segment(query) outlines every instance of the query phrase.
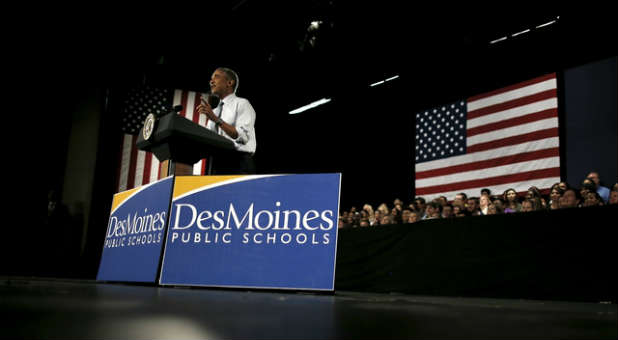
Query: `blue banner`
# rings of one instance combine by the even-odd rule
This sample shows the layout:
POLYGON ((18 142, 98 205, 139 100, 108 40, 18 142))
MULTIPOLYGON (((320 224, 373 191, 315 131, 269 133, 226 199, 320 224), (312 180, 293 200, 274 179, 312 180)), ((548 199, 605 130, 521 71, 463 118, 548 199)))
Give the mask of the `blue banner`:
POLYGON ((334 285, 340 181, 341 174, 308 174, 304 175, 280 175, 176 177, 160 283, 168 285, 184 285, 315 290, 334 290, 334 285))
POLYGON ((98 273, 97 280, 104 281, 155 282, 157 277, 165 233, 166 224, 169 216, 169 205, 172 193, 173 177, 168 178, 134 189, 116 194, 114 197, 103 250, 98 273))

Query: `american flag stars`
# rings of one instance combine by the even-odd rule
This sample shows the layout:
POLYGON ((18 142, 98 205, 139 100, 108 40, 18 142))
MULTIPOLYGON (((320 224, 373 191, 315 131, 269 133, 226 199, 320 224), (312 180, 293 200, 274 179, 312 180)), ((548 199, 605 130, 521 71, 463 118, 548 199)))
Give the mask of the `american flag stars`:
POLYGON ((466 102, 462 100, 457 102, 446 105, 422 112, 416 114, 415 159, 417 163, 448 157, 465 153, 466 142, 465 138, 466 124, 466 102))

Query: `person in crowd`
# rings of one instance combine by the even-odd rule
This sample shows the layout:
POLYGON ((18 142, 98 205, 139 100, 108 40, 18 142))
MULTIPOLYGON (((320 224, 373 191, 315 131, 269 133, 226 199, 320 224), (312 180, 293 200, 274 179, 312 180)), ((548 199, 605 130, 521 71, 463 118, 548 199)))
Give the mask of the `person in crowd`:
POLYGON ((526 194, 526 199, 531 199, 535 201, 535 210, 542 209, 546 208, 546 203, 540 192, 540 190, 535 186, 531 186, 528 190, 526 194))
POLYGON ((521 204, 521 212, 529 212, 537 210, 536 203, 537 205, 537 201, 533 198, 527 198, 523 200, 521 204))
POLYGON ((395 224, 393 222, 392 215, 388 214, 384 214, 381 218, 380 222, 380 226, 395 224))
POLYGON ((414 201, 415 202, 416 210, 421 214, 420 218, 423 219, 425 218, 426 202, 424 198, 422 197, 416 197, 414 201))
POLYGON ((559 204, 559 200, 561 196, 562 196, 564 192, 558 182, 551 187, 548 206, 550 210, 554 210, 559 209, 560 205, 559 204))
POLYGON ((613 186, 609 196, 608 204, 612 205, 613 204, 618 204, 618 183, 613 186))
POLYGON ((505 202, 504 213, 510 213, 517 212, 521 211, 521 205, 518 200, 517 196, 517 192, 514 189, 510 188, 504 192, 503 197, 505 198, 503 198, 505 202))
POLYGON ((568 188, 559 199, 559 205, 561 209, 566 208, 574 208, 579 206, 580 199, 579 192, 575 190, 572 188, 568 188))
POLYGON ((435 219, 440 218, 441 214, 442 206, 435 201, 430 201, 426 206, 425 218, 423 219, 435 219))
POLYGON ((402 222, 401 212, 397 207, 393 207, 390 212, 391 218, 393 224, 401 224, 402 222))
POLYGON ((442 218, 450 218, 454 217, 453 212, 453 207, 452 205, 447 203, 447 204, 442 207, 442 215, 441 213, 442 218))
POLYGON ((456 194, 452 204, 453 204, 454 208, 455 206, 459 206, 461 211, 462 209, 464 211, 467 198, 467 196, 465 193, 461 192, 461 193, 456 194))
POLYGON ((412 212, 409 208, 405 208, 402 210, 401 217, 401 222, 405 224, 406 223, 408 223, 410 215, 412 212))
POLYGON ((487 195, 489 198, 491 195, 491 190, 488 188, 482 188, 480 192, 480 196, 487 195))
POLYGON ((381 222, 381 219, 383 215, 381 210, 377 209, 374 213, 374 220, 371 226, 379 226, 381 222))
POLYGON ((458 205, 453 204, 453 211, 452 216, 455 217, 462 217, 466 215, 462 212, 464 209, 461 205, 457 204, 458 205))
POLYGON ((595 191, 591 191, 586 194, 584 201, 582 205, 585 207, 596 206, 600 206, 604 205, 603 201, 600 195, 595 191))
POLYGON ((487 208, 487 212, 486 215, 495 215, 501 213, 497 208, 495 204, 491 203, 490 203, 487 208))
POLYGON ((488 194, 483 194, 479 199, 479 206, 480 214, 483 215, 487 215, 488 211, 488 208, 491 203, 490 199, 488 194))
POLYGON ((601 181, 600 176, 598 171, 592 171, 588 174, 587 178, 593 181, 595 185, 596 191, 600 196, 602 198, 604 203, 607 203, 609 199, 609 195, 610 191, 608 188, 601 185, 601 181))
POLYGON ((586 197, 589 192, 596 192, 596 187, 594 183, 591 179, 587 178, 582 181, 580 188, 580 195, 582 202, 581 201, 582 205, 586 197))
POLYGON ((408 219, 408 223, 415 223, 419 221, 420 221, 420 214, 416 211, 412 211, 410 214, 408 219))
POLYGON ((470 216, 476 216, 480 215, 479 204, 479 199, 475 197, 471 197, 467 199, 466 204, 467 215, 470 216))
POLYGON ((368 220, 370 225, 372 225, 375 223, 375 219, 373 207, 369 204, 364 204, 363 208, 362 208, 367 214, 368 220))
POLYGON ((434 200, 441 205, 443 207, 448 204, 448 200, 446 196, 440 196, 434 200))
POLYGON ((504 202, 502 198, 498 195, 492 197, 492 204, 495 206, 497 213, 504 213, 504 202))
POLYGON ((368 218, 361 218, 359 227, 368 227, 370 226, 368 218))

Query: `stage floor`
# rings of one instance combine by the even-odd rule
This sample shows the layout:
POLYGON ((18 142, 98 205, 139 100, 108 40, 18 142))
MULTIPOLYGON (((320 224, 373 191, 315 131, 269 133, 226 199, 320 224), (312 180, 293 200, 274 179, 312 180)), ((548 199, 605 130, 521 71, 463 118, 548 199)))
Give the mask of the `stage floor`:
POLYGON ((100 284, 93 281, 11 277, 0 277, 0 309, 3 338, 81 338, 178 339, 193 338, 208 339, 223 338, 227 339, 258 338, 262 339, 323 338, 381 339, 390 338, 491 338, 617 339, 618 334, 617 304, 603 303, 592 303, 422 296, 347 292, 338 291, 334 294, 327 294, 194 288, 166 288, 150 286, 121 284, 100 284))

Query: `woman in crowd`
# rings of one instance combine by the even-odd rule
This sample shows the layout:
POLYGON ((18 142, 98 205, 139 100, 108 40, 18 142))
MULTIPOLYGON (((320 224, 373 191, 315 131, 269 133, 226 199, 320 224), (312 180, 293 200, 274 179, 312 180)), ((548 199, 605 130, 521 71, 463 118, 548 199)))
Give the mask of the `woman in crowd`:
POLYGON ((504 213, 510 213, 517 212, 521 211, 521 205, 518 200, 517 196, 517 192, 514 189, 510 188, 503 193, 505 204, 504 213))

